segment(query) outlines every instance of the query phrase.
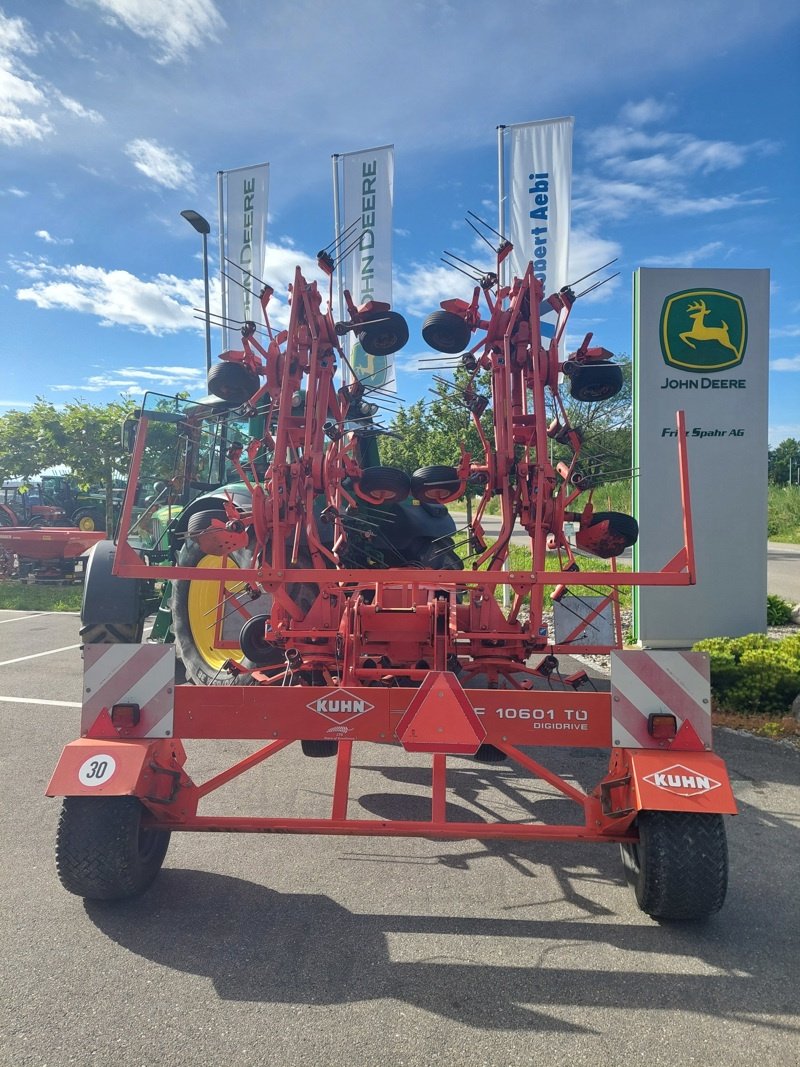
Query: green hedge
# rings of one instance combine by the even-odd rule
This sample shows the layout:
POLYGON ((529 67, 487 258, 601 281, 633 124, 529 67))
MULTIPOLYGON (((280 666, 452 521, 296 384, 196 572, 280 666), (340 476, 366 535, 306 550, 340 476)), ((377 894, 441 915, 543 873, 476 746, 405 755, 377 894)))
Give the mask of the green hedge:
POLYGON ((710 659, 712 693, 720 708, 745 714, 789 714, 793 701, 800 692, 800 634, 776 640, 760 633, 737 638, 712 638, 703 640, 694 645, 694 650, 708 652, 710 659))

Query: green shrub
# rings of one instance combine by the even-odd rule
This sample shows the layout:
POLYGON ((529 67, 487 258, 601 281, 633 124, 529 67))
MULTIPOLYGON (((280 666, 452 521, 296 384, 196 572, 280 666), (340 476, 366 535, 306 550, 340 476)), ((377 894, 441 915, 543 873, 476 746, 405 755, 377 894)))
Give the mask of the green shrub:
POLYGON ((709 638, 696 643, 693 649, 709 653, 712 692, 720 708, 746 714, 788 714, 795 698, 800 692, 800 635, 792 635, 780 640, 774 640, 763 634, 752 634, 738 638, 709 638))
POLYGON ((773 594, 769 594, 767 600, 767 621, 769 626, 783 626, 790 622, 791 618, 792 606, 780 597, 773 594))

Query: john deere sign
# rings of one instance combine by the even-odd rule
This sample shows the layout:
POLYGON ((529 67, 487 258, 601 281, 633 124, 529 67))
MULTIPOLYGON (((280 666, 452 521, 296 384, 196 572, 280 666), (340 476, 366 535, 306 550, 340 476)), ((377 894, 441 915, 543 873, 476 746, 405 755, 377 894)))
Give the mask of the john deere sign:
POLYGON ((682 543, 682 513, 677 466, 676 409, 684 409, 687 432, 698 583, 694 588, 640 588, 634 596, 634 629, 639 642, 650 647, 688 646, 701 637, 742 634, 761 630, 766 624, 766 502, 768 314, 769 275, 767 270, 641 269, 635 274, 634 403, 634 513, 641 529, 634 560, 638 570, 659 571, 682 543))
POLYGON ((687 289, 670 295, 664 300, 659 326, 659 335, 662 355, 667 365, 687 371, 707 373, 728 369, 739 365, 744 357, 747 341, 747 317, 744 302, 740 296, 723 290, 709 289, 687 289))

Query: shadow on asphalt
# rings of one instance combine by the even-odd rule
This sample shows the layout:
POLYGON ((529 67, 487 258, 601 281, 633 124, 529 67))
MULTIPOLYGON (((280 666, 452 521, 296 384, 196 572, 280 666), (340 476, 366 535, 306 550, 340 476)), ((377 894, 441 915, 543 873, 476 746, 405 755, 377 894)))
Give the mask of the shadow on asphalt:
MULTIPOLYGON (((592 1032, 592 1028, 567 1022, 558 1016, 566 1006, 639 1010, 645 1008, 747 1019, 781 1029, 781 1014, 793 1010, 794 993, 780 983, 784 953, 764 952, 755 960, 741 933, 742 912, 761 906, 760 899, 741 899, 706 926, 628 925, 623 916, 618 923, 527 918, 480 918, 398 914, 355 914, 323 894, 279 893, 252 882, 210 873, 172 869, 163 871, 153 888, 143 898, 117 905, 86 902, 87 913, 99 929, 126 949, 168 968, 210 978, 220 998, 228 1000, 323 1005, 389 998, 484 1029, 592 1032), (556 965, 542 967, 553 943, 607 945, 623 954, 614 970, 562 970, 556 965), (452 935, 463 940, 463 954, 434 955, 423 961, 399 962, 389 958, 389 934, 452 935), (523 938, 530 942, 531 966, 484 965, 474 962, 480 951, 473 938, 523 938), (625 952, 696 958, 718 973, 672 973, 643 972, 626 965, 625 952), (775 978, 764 1005, 764 979, 775 978), (754 1012, 769 1018, 754 1021, 754 1012), (524 1007, 536 1002, 539 1011, 524 1007)), ((569 848, 571 864, 586 862, 590 850, 569 848)), ((601 867, 588 877, 609 877, 601 867)))
MULTIPOLYGON (((727 819, 732 879, 723 910, 706 924, 657 924, 640 913, 623 887, 618 848, 610 844, 492 841, 469 848, 444 841, 412 855, 377 855, 364 846, 339 854, 342 865, 381 864, 386 871, 387 903, 396 902, 386 914, 355 913, 323 893, 283 893, 252 882, 215 873, 166 868, 143 897, 121 903, 84 902, 87 914, 99 930, 129 951, 176 971, 209 977, 222 1000, 324 1005, 388 998, 483 1029, 589 1033, 593 1027, 563 1020, 566 1008, 652 1009, 743 1020, 750 1025, 789 1030, 796 1003, 798 944, 796 885, 798 830, 792 815, 758 808, 759 777, 774 770, 788 779, 800 766, 797 754, 726 739, 733 763, 753 769, 738 818, 727 819), (472 880, 476 869, 485 878, 487 894, 498 875, 497 860, 511 868, 503 877, 555 878, 555 898, 523 902, 501 917, 403 913, 403 888, 416 867, 444 866, 472 880), (390 938, 399 934, 432 939, 423 960, 392 960, 390 938), (581 967, 580 945, 613 949, 613 967, 581 967), (540 919, 536 912, 563 904, 575 918, 540 919), (454 937, 445 950, 435 939, 444 935, 454 937), (509 939, 505 955, 496 939, 509 939), (570 967, 559 966, 567 950, 570 967), (653 953, 652 965, 641 958, 653 953)), ((451 817, 495 817, 493 806, 519 796, 520 776, 509 767, 466 766, 453 776, 451 817)), ((419 818, 430 803, 418 795, 369 792, 356 799, 365 809, 386 817, 419 818)), ((555 752, 564 772, 595 781, 602 754, 592 751, 576 762, 574 752, 555 752)), ((365 767, 381 779, 414 788, 430 779, 418 768, 365 767)), ((565 802, 530 793, 521 797, 531 814, 559 821, 554 807, 565 802)), ((567 802, 568 821, 577 809, 567 802)), ((474 880, 467 895, 474 901, 474 880)))

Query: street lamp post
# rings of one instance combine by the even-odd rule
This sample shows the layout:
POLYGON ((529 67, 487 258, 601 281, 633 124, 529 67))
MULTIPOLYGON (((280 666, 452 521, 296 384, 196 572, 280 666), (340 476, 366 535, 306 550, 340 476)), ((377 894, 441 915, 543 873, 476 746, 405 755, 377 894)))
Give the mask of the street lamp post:
POLYGON ((207 238, 210 231, 210 225, 204 217, 194 210, 185 210, 180 213, 202 237, 202 248, 204 281, 205 315, 206 363, 207 375, 211 370, 211 335, 210 312, 208 256, 207 238))

